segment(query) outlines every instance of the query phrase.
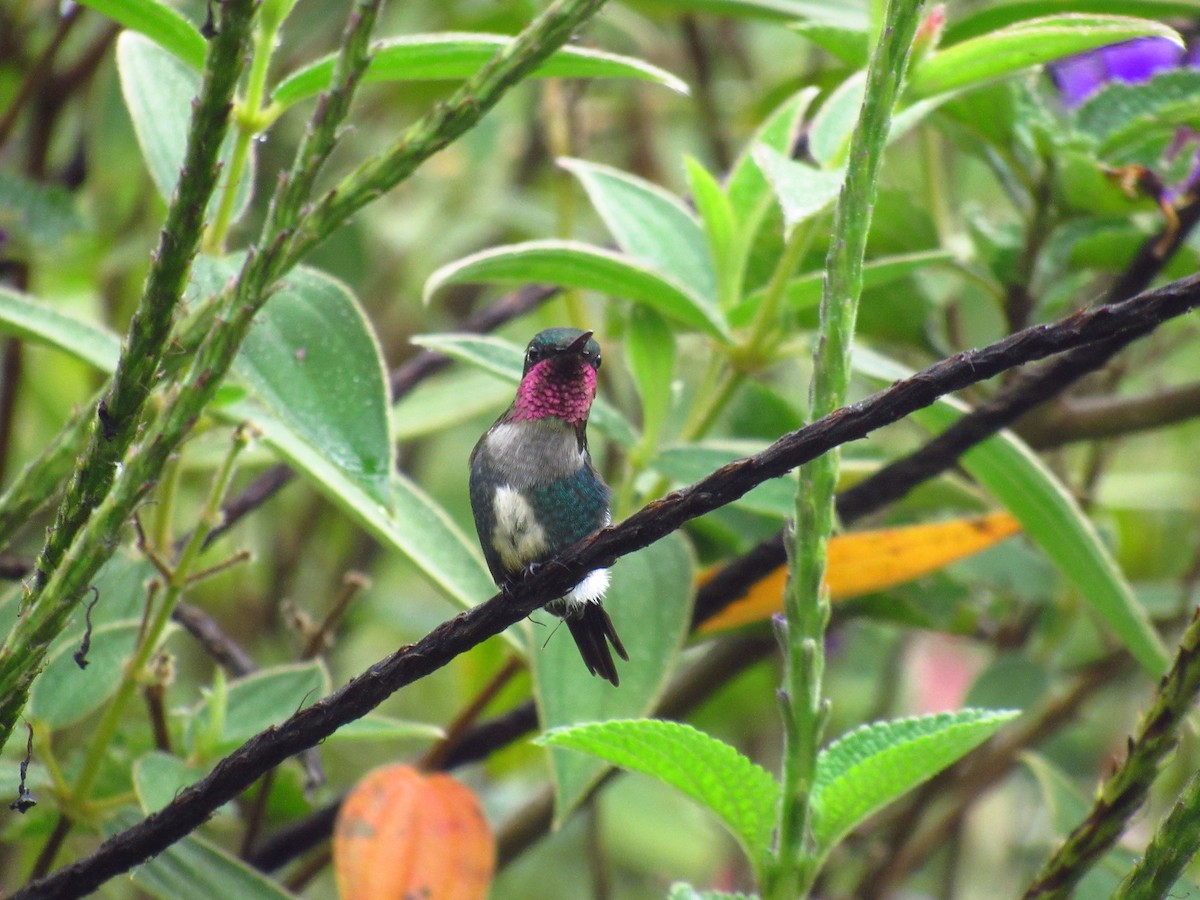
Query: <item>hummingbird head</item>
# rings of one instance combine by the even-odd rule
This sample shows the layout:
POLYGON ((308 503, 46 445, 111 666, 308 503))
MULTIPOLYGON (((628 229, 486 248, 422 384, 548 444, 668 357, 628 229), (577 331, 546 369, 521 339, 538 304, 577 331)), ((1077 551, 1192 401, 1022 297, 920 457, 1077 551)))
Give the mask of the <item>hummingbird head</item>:
POLYGON ((543 330, 532 339, 527 348, 522 379, 512 410, 511 421, 531 421, 553 416, 577 426, 585 424, 595 395, 597 370, 601 364, 600 346, 592 337, 592 332, 560 327, 543 330))

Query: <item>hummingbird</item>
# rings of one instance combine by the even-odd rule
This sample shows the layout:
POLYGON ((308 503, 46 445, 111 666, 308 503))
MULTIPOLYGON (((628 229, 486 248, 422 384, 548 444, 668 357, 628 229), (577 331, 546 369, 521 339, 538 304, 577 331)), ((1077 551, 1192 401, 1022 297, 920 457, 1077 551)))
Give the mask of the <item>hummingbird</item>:
MULTIPOLYGON (((610 522, 610 491, 595 467, 588 450, 586 427, 596 388, 602 352, 591 331, 559 327, 540 331, 527 346, 522 377, 514 401, 479 440, 470 457, 470 497, 476 527, 488 568, 499 587, 506 589, 528 570, 610 522)), ((567 594, 548 603, 544 609, 564 620, 589 671, 618 686, 619 680, 609 644, 624 661, 630 659, 601 601, 610 581, 607 568, 592 571, 567 594)))

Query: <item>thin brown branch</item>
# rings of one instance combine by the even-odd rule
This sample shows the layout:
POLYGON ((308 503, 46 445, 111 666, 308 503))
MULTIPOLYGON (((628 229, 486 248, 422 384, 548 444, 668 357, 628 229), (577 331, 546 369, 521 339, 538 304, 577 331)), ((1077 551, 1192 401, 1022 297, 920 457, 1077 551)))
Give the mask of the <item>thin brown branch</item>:
POLYGON ((1200 416, 1200 383, 1163 390, 1159 393, 1135 397, 1101 396, 1070 399, 1060 404, 1047 416, 1017 428, 1022 437, 1036 449, 1054 448, 1078 441, 1122 436, 1172 425, 1200 416))

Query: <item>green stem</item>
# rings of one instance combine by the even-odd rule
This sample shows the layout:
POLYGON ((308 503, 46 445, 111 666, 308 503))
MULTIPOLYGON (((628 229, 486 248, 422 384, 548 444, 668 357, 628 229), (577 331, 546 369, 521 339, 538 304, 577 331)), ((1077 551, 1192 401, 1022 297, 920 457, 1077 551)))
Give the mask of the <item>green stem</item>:
POLYGON ((99 396, 96 396, 73 414, 71 418, 38 456, 26 464, 0 498, 0 549, 6 548, 21 529, 29 523, 36 511, 49 502, 71 473, 73 464, 79 459, 88 437, 88 433, 99 396))
POLYGON ((237 129, 235 141, 225 173, 225 180, 216 214, 204 236, 203 249, 207 254, 220 255, 225 252, 225 242, 233 220, 239 186, 248 163, 255 138, 273 123, 274 117, 264 106, 267 93, 267 78, 271 59, 276 45, 284 11, 279 9, 279 4, 270 4, 259 17, 253 40, 252 56, 245 97, 235 105, 234 120, 237 129))
MULTIPOLYGON (((838 472, 838 454, 832 451, 800 468, 791 572, 785 599, 786 625, 782 634, 786 657, 783 691, 785 734, 783 789, 776 853, 765 880, 764 895, 769 900, 807 896, 827 848, 816 844, 811 832, 812 809, 810 801, 820 745, 828 710, 822 695, 824 635, 829 616, 828 596, 824 584, 827 542, 834 526, 834 493, 838 472)), ((870 62, 863 108, 850 144, 847 176, 834 214, 810 396, 810 418, 815 421, 845 404, 850 378, 850 353, 862 283, 862 268, 881 163, 893 109, 919 18, 921 0, 889 0, 878 44, 870 62)))
POLYGON ((780 311, 788 284, 811 243, 813 229, 810 222, 804 222, 791 229, 782 252, 766 288, 752 324, 750 333, 739 354, 749 361, 759 361, 768 353, 773 334, 778 331, 780 311))
POLYGON ((108 749, 119 728, 127 705, 135 696, 146 666, 162 640, 176 605, 182 596, 193 568, 208 535, 220 520, 220 507, 232 477, 237 456, 248 442, 243 430, 239 428, 235 431, 232 445, 214 479, 198 523, 172 571, 167 588, 152 614, 149 627, 143 630, 137 647, 125 667, 120 684, 97 727, 89 739, 87 755, 68 800, 81 807, 86 803, 106 757, 108 749))
POLYGON ((1156 831, 1142 858, 1113 895, 1113 900, 1154 900, 1171 896, 1171 888, 1200 849, 1200 771, 1191 777, 1175 805, 1156 831))
MULTIPOLYGON (((1045 864, 1023 897, 1031 898, 1068 898, 1082 877, 1116 843, 1129 820, 1143 804, 1162 763, 1177 746, 1181 730, 1200 693, 1200 617, 1196 617, 1185 631, 1174 664, 1159 684, 1149 709, 1143 714, 1125 760, 1099 788, 1092 809, 1045 864)), ((1149 880, 1166 876, 1171 855, 1183 847, 1159 846, 1164 841, 1196 841, 1196 837, 1179 836, 1197 829, 1196 809, 1190 806, 1178 816, 1172 812, 1172 829, 1179 825, 1179 833, 1162 828, 1147 852, 1145 871, 1135 870, 1123 890, 1142 889, 1149 880)), ((1200 790, 1192 783, 1186 795, 1194 802, 1200 790)), ((1152 896, 1147 892, 1128 896, 1152 896)))

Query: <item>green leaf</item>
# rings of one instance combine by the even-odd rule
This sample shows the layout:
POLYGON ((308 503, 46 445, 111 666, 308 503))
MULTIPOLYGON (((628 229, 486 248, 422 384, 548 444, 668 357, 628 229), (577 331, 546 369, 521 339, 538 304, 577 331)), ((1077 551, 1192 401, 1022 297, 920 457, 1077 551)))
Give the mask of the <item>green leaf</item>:
POLYGON ((790 159, 765 145, 755 148, 755 158, 773 188, 782 208, 786 224, 789 229, 811 217, 831 208, 839 193, 845 177, 845 168, 831 171, 814 167, 808 164, 790 159))
POLYGON ((1172 130, 1179 125, 1200 126, 1200 72, 1192 68, 1162 72, 1146 83, 1110 82, 1083 104, 1075 113, 1075 127, 1096 143, 1096 153, 1102 158, 1121 153, 1122 149, 1141 140, 1150 129, 1172 130))
POLYGON ((850 18, 862 12, 852 6, 843 9, 819 0, 630 0, 628 6, 653 12, 672 11, 688 14, 704 14, 736 18, 764 19, 770 21, 787 21, 815 16, 834 16, 850 18))
MULTIPOLYGON (((161 197, 166 201, 171 200, 183 163, 193 101, 200 91, 200 75, 171 53, 139 34, 126 31, 117 40, 117 61, 122 91, 147 168, 161 197)), ((255 155, 252 151, 235 195, 234 221, 240 218, 250 203, 253 188, 255 155)), ((222 144, 220 160, 228 168, 235 136, 231 128, 222 144)), ((220 197, 220 191, 214 193, 209 203, 209 214, 214 212, 220 197)))
POLYGON ((120 337, 102 326, 68 316, 28 295, 0 286, 0 330, 12 336, 44 344, 67 353, 105 372, 111 372, 115 369, 120 352, 120 337))
POLYGON ((692 197, 699 214, 708 245, 709 256, 715 269, 718 304, 722 309, 729 308, 737 298, 741 274, 736 255, 737 223, 732 205, 717 180, 696 160, 689 156, 684 159, 692 197))
MULTIPOLYGON (((427 334, 412 337, 412 343, 468 363, 493 374, 514 386, 519 384, 523 372, 524 349, 497 337, 465 334, 427 334)), ((602 433, 626 447, 634 447, 638 442, 638 436, 632 425, 612 406, 599 397, 594 401, 590 422, 602 433)), ((494 409, 497 417, 511 399, 511 391, 506 401, 494 409)))
POLYGON ((553 747, 573 749, 597 756, 614 765, 650 775, 692 797, 718 817, 740 844, 750 861, 757 866, 769 851, 781 789, 773 777, 733 747, 686 724, 664 720, 644 719, 597 722, 549 730, 537 742, 553 747))
POLYGON ((642 402, 643 450, 650 450, 656 446, 663 425, 669 412, 674 374, 676 349, 674 335, 667 323, 653 310, 643 307, 635 307, 631 313, 626 340, 627 361, 642 402))
POLYGON ((13 255, 14 244, 19 254, 41 251, 61 252, 61 242, 69 235, 83 231, 84 223, 76 209, 73 195, 62 185, 41 183, 13 172, 0 172, 0 225, 10 243, 6 249, 9 256, 13 255))
POLYGON ((947 23, 943 36, 943 43, 949 45, 996 31, 1018 22, 1044 16, 1051 12, 1092 14, 1111 13, 1161 20, 1176 18, 1190 18, 1196 14, 1195 0, 1006 0, 998 4, 963 9, 947 23))
POLYGON ((371 713, 344 725, 326 739, 326 743, 337 741, 385 741, 391 744, 401 741, 422 743, 439 740, 445 736, 444 729, 435 725, 398 719, 376 713, 371 713))
MULTIPOLYGON (((141 623, 139 618, 93 626, 90 645, 87 655, 88 666, 81 670, 73 655, 81 649, 78 642, 59 642, 49 655, 45 669, 34 682, 30 698, 29 715, 55 730, 79 721, 98 708, 115 692, 122 679, 125 664, 133 653, 141 623)), ((80 604, 80 619, 89 599, 80 604)))
MULTIPOLYGON (((710 474, 723 465, 761 451, 766 442, 723 440, 711 440, 699 443, 668 447, 661 450, 650 463, 652 468, 678 484, 691 484, 710 474)), ((732 504, 754 512, 785 519, 794 516, 796 485, 795 477, 786 475, 761 483, 732 504)))
MULTIPOLYGON (((863 272, 863 290, 885 286, 928 267, 953 261, 954 253, 942 250, 926 251, 878 258, 864 263, 863 272)), ((823 287, 824 271, 820 270, 803 274, 789 281, 784 290, 783 300, 786 307, 796 311, 813 308, 819 305, 823 287)), ((760 290, 752 294, 729 313, 730 322, 735 326, 743 326, 751 323, 765 292, 760 290)))
MULTIPOLYGON (((265 439, 288 463, 311 479, 315 486, 352 518, 384 544, 402 553, 429 579, 430 583, 461 608, 469 608, 495 595, 496 589, 475 542, 462 531, 440 505, 415 484, 399 473, 393 473, 391 483, 394 500, 391 513, 368 495, 338 467, 266 412, 247 402, 224 406, 218 412, 222 419, 234 422, 253 421, 265 439)), ((506 639, 523 653, 524 643, 506 632, 506 639)), ((462 462, 465 480, 467 460, 465 454, 462 462)))
POLYGON ((132 772, 134 788, 143 813, 148 815, 161 809, 174 800, 179 792, 195 783, 207 774, 211 767, 191 764, 171 754, 155 750, 140 757, 133 763, 132 772))
MULTIPOLYGON (((395 465, 388 404, 387 373, 373 329, 353 294, 340 282, 316 270, 299 267, 282 280, 250 330, 234 362, 233 371, 271 415, 332 462, 378 504, 389 510, 392 502, 390 476, 395 465)), ((193 277, 203 295, 213 295, 241 268, 238 258, 212 259, 197 259, 193 277)))
POLYGON ((689 294, 715 310, 717 295, 716 274, 705 234, 693 215, 678 198, 650 182, 611 167, 576 159, 562 159, 559 163, 580 180, 596 210, 624 253, 647 264, 657 273, 685 287, 689 294))
POLYGON ((157 0, 80 0, 81 4, 91 8, 113 20, 128 30, 138 32, 151 40, 197 71, 203 68, 207 50, 205 40, 191 22, 169 6, 157 0))
POLYGON ((392 406, 392 429, 395 440, 399 443, 438 433, 486 414, 502 410, 512 401, 513 391, 510 385, 481 370, 457 368, 421 382, 420 389, 409 392, 392 406))
POLYGON ((713 890, 698 891, 690 885, 682 883, 674 883, 670 887, 666 900, 758 900, 757 896, 713 890))
POLYGON ((960 758, 985 740, 1003 724, 1018 715, 1020 711, 965 709, 960 711, 868 724, 854 730, 836 741, 819 754, 812 798, 814 839, 823 852, 827 852, 846 834, 870 815, 960 758))
POLYGON ((733 209, 741 222, 750 224, 754 218, 761 218, 760 208, 769 197, 770 187, 753 155, 753 149, 761 144, 788 158, 797 137, 806 111, 819 92, 818 88, 809 85, 790 97, 772 112, 755 133, 735 162, 728 179, 726 191, 733 209))
MULTIPOLYGON (((395 81, 438 80, 459 80, 471 77, 497 54, 511 46, 514 39, 501 35, 466 33, 433 33, 391 38, 378 43, 363 79, 363 83, 395 81)), ((687 84, 669 72, 638 59, 583 47, 563 47, 532 74, 533 78, 630 78, 660 84, 682 94, 688 94, 687 84)), ((335 57, 330 55, 300 69, 283 79, 273 91, 273 101, 285 107, 324 91, 330 83, 335 57)))
POLYGON ((912 96, 925 97, 971 87, 1067 56, 1138 37, 1151 36, 1165 37, 1183 46, 1183 41, 1173 29, 1154 21, 1123 16, 1067 14, 1031 19, 949 46, 915 62, 906 87, 912 96))
POLYGON ((865 93, 866 70, 856 72, 845 79, 824 101, 813 118, 808 133, 808 151, 822 169, 843 170, 851 134, 857 122, 865 93))
POLYGON ((471 255, 442 267, 431 274, 425 285, 424 296, 426 304, 443 285, 457 283, 480 283, 518 284, 542 282, 622 297, 651 307, 670 318, 725 342, 733 340, 714 299, 704 299, 693 294, 685 285, 666 276, 634 257, 574 241, 540 240, 494 248, 471 255))
MULTIPOLYGON (((619 689, 588 673, 566 628, 550 636, 558 620, 546 613, 536 613, 533 618, 549 628, 526 627, 540 722, 547 728, 614 719, 636 718, 648 714, 660 697, 689 628, 693 595, 694 562, 689 546, 681 534, 676 534, 617 561, 612 570, 612 583, 604 602, 631 660, 616 660, 621 682, 619 689)), ((555 820, 561 824, 608 767, 597 760, 554 748, 550 754, 556 794, 555 820)))
POLYGON ((856 70, 865 68, 868 61, 869 41, 866 29, 818 21, 805 21, 790 24, 790 28, 819 47, 856 70))
MULTIPOLYGON (((295 900, 295 896, 259 872, 204 839, 193 834, 183 838, 131 871, 129 878, 139 889, 163 900, 211 900, 215 897, 226 897, 241 900, 295 900)), ((140 821, 140 816, 130 812, 123 812, 104 825, 105 836, 111 837, 132 827, 140 821)))
MULTIPOLYGON (((324 697, 331 689, 330 676, 322 661, 313 661, 269 667, 230 682, 226 690, 223 726, 216 747, 202 748, 213 753, 227 752, 261 731, 281 723, 296 712, 324 697)), ((189 715, 188 730, 194 744, 197 735, 205 734, 210 726, 209 700, 205 697, 189 715)))
MULTIPOLYGON (((1032 451, 1009 431, 1003 431, 968 451, 960 460, 962 466, 1018 519, 1026 535, 1035 542, 1146 670, 1156 677, 1165 672, 1170 658, 1163 644, 1095 528, 1069 492, 1032 451)), ((952 397, 942 397, 934 404, 913 414, 912 418, 930 431, 941 431, 953 424, 969 407, 952 397)), ((854 350, 854 367, 859 371, 889 383, 912 374, 907 368, 861 347, 854 350)))

